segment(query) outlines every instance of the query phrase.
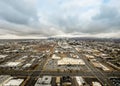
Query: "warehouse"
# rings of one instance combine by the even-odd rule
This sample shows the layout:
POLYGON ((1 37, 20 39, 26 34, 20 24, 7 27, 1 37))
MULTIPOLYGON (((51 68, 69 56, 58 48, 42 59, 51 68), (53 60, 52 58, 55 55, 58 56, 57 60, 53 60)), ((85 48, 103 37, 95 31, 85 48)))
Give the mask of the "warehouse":
POLYGON ((82 59, 78 59, 68 58, 63 58, 60 60, 58 60, 58 65, 85 65, 85 63, 82 59))
POLYGON ((33 64, 28 63, 24 65, 23 68, 28 68, 33 64))
POLYGON ((79 86, 83 86, 85 83, 84 79, 82 77, 78 76, 75 77, 76 81, 76 85, 79 86))
POLYGON ((9 55, 0 55, 0 59, 4 59, 9 55))
POLYGON ((12 77, 8 75, 0 75, 0 86, 2 86, 11 79, 12 79, 12 77))
POLYGON ((52 59, 61 59, 61 57, 60 57, 55 54, 53 54, 52 57, 52 59))
POLYGON ((91 55, 87 54, 84 55, 89 59, 94 59, 95 57, 91 55))
POLYGON ((98 82, 92 82, 92 86, 103 86, 98 82))
POLYGON ((51 82, 52 78, 51 76, 43 76, 43 77, 38 79, 35 85, 36 86, 51 86, 51 82))
POLYGON ((0 75, 0 86, 20 86, 24 80, 25 79, 15 79, 9 75, 0 75))
POLYGON ((110 71, 110 69, 99 62, 97 60, 96 62, 92 62, 92 64, 96 67, 100 68, 105 71, 110 71))
POLYGON ((12 79, 10 80, 6 83, 2 86, 20 86, 24 80, 25 79, 12 79))
POLYGON ((5 66, 10 67, 16 67, 22 63, 20 62, 7 62, 5 65, 5 66))

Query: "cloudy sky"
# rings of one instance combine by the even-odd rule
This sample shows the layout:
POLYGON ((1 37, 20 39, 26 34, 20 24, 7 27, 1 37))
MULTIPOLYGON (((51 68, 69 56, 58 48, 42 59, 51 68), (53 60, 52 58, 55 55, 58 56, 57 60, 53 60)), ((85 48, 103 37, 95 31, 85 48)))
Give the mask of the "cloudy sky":
POLYGON ((0 0, 0 39, 11 38, 30 38, 59 37, 72 37, 70 36, 79 37, 97 37, 112 38, 110 37, 116 38, 120 38, 120 0, 0 0))

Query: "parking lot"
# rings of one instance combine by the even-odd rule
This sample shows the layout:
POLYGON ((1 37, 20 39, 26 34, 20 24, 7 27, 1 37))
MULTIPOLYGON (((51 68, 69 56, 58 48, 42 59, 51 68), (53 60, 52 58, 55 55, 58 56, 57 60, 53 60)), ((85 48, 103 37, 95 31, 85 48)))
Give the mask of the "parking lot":
POLYGON ((78 66, 74 65, 65 65, 59 66, 57 63, 58 60, 54 59, 53 61, 53 59, 49 59, 49 60, 45 67, 45 70, 49 70, 54 71, 59 70, 63 71, 72 70, 85 71, 89 71, 89 69, 84 65, 76 65, 78 66))

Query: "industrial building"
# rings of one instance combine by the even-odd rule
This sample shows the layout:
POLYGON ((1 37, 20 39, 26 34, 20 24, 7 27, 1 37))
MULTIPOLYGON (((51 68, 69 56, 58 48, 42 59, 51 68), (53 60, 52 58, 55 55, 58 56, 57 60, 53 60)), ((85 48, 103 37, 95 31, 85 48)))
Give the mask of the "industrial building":
POLYGON ((63 58, 60 60, 58 60, 58 65, 85 65, 85 62, 81 59, 77 59, 71 58, 65 57, 67 58, 63 58))
POLYGON ((6 83, 2 86, 20 86, 24 80, 25 79, 12 79, 10 80, 6 83))
POLYGON ((83 86, 85 83, 84 79, 82 77, 78 76, 75 77, 76 81, 76 86, 83 86))
POLYGON ((92 82, 92 86, 103 86, 98 82, 92 82))
POLYGON ((9 55, 0 55, 0 59, 4 59, 9 55))
POLYGON ((39 78, 35 84, 35 86, 51 86, 52 77, 50 76, 44 76, 41 78, 39 78))
POLYGON ((84 55, 89 59, 94 59, 95 57, 91 55, 87 54, 84 55))
POLYGON ((55 54, 53 54, 52 57, 52 59, 61 59, 61 57, 60 57, 55 54))
POLYGON ((100 68, 105 71, 110 71, 110 69, 104 65, 99 62, 95 61, 97 62, 92 62, 92 64, 96 67, 100 68))
POLYGON ((20 86, 24 80, 25 79, 20 79, 14 78, 8 75, 1 75, 0 78, 0 86, 20 86))
POLYGON ((7 62, 5 65, 5 66, 10 67, 16 67, 22 62, 7 62))
POLYGON ((8 75, 0 75, 0 86, 2 86, 11 79, 12 79, 12 77, 8 75))

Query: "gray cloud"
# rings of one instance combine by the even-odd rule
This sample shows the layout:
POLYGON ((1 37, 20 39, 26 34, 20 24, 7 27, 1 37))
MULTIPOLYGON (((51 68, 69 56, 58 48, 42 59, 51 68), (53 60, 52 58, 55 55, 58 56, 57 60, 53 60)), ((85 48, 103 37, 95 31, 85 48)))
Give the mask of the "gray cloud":
POLYGON ((115 8, 116 7, 105 6, 101 6, 100 11, 97 15, 93 17, 93 23, 95 24, 91 26, 93 26, 91 30, 91 31, 100 32, 98 33, 103 32, 114 32, 112 31, 116 32, 114 31, 120 31, 120 14, 119 9, 115 8))
POLYGON ((0 20, 0 31, 1 29, 0 34, 10 34, 18 36, 50 36, 59 34, 63 34, 63 32, 59 30, 55 29, 57 28, 51 28, 53 27, 49 28, 45 27, 46 28, 42 27, 40 29, 40 26, 37 26, 36 28, 29 26, 18 24, 14 24, 9 22, 3 21, 1 22, 0 20))
MULTIPOLYGON (((118 35, 112 34, 115 33, 117 30, 118 34, 119 34, 120 30, 120 13, 119 6, 112 5, 108 3, 107 5, 103 5, 103 2, 100 2, 101 0, 99 2, 99 3, 95 0, 91 0, 92 3, 88 3, 87 1, 81 0, 82 3, 78 4, 79 0, 74 0, 76 1, 70 0, 65 0, 65 2, 63 1, 64 2, 57 0, 58 1, 54 0, 52 1, 54 2, 46 3, 46 1, 40 1, 45 3, 40 3, 39 7, 38 4, 32 2, 30 1, 35 1, 33 0, 0 0, 0 35, 4 35, 10 34, 18 36, 35 36, 39 37, 40 36, 46 36, 65 35, 74 35, 90 36, 95 36, 98 34, 107 34, 112 33, 111 35, 115 35, 112 37, 116 37, 120 36, 118 35), (93 6, 96 2, 97 4, 98 5, 93 6)), ((39 0, 35 0, 36 1, 34 2, 39 2, 39 0)), ((116 3, 115 1, 114 4, 116 3)), ((46 0, 48 1, 50 0, 46 0)), ((110 0, 112 1, 114 0, 110 0)))
POLYGON ((19 1, 17 0, 12 1, 14 0, 1 0, 0 3, 0 18, 6 20, 6 21, 18 24, 27 24, 31 21, 29 20, 37 20, 37 12, 35 8, 34 9, 34 4, 30 4, 28 1, 24 0, 19 1))
POLYGON ((100 13, 96 15, 93 19, 97 21, 99 21, 108 25, 113 26, 120 26, 120 14, 119 9, 115 8, 116 7, 102 6, 100 9, 100 13))

